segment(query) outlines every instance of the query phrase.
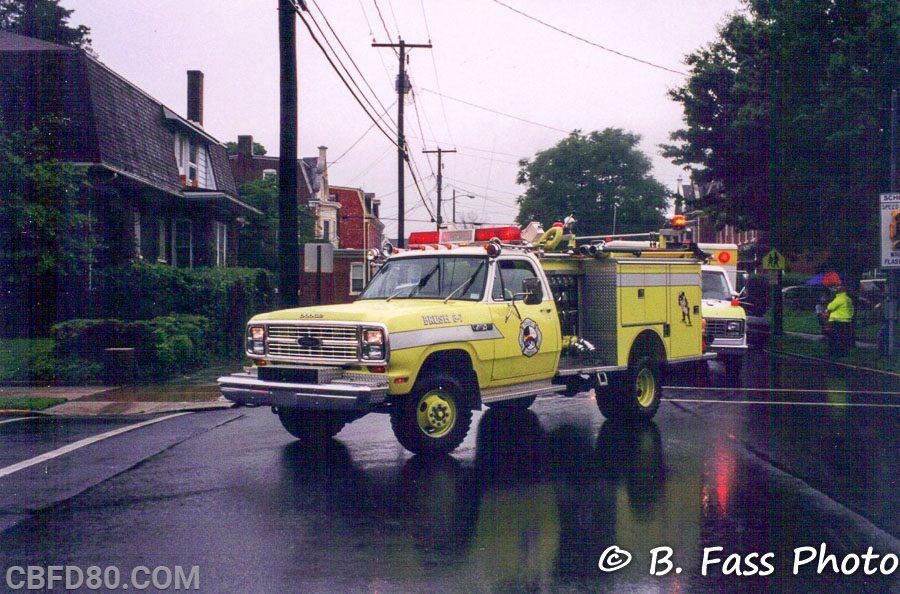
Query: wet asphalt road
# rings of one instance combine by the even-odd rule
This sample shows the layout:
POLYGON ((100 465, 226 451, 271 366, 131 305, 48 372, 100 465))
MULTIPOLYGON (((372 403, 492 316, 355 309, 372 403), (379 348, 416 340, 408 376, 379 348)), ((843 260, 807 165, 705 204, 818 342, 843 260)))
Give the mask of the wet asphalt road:
POLYGON ((900 583, 894 575, 836 575, 829 568, 819 574, 815 561, 792 574, 795 547, 825 545, 839 562, 849 553, 900 554, 898 502, 898 416, 900 381, 844 369, 823 369, 814 364, 756 355, 744 370, 741 390, 727 386, 717 365, 708 378, 689 373, 675 374, 654 424, 640 430, 603 421, 591 396, 539 399, 528 412, 477 412, 468 438, 452 457, 429 461, 411 456, 395 442, 385 415, 370 415, 349 425, 325 448, 309 449, 292 439, 267 409, 236 409, 182 415, 115 436, 4 476, 3 469, 39 454, 145 419, 83 420, 28 419, 0 425, 0 530, 0 567, 36 565, 118 566, 125 576, 135 566, 199 566, 202 592, 363 591, 732 591, 787 588, 796 591, 896 591, 900 583), (770 577, 724 575, 723 564, 729 553, 747 554, 772 552, 770 577), (600 554, 614 545, 634 555, 630 565, 610 574, 598 570, 600 554), (673 563, 683 571, 650 576, 651 548, 671 546, 673 563), (704 548, 724 547, 708 554, 723 560, 703 573, 704 548))

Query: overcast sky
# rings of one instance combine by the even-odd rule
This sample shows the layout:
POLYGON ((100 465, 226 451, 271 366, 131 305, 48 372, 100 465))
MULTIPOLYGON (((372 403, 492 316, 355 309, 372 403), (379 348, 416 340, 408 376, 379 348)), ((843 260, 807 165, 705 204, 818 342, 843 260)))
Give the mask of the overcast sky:
MULTIPOLYGON (((399 62, 392 50, 371 48, 372 41, 433 42, 433 49, 411 49, 408 70, 415 93, 406 102, 406 131, 424 191, 434 204, 436 155, 424 156, 421 149, 456 148, 458 153, 444 156, 444 195, 447 200, 454 189, 477 197, 457 199, 458 215, 491 224, 512 221, 517 211, 513 200, 523 189, 515 184, 517 160, 553 146, 570 131, 620 127, 642 135, 642 149, 652 158, 655 178, 673 190, 681 170, 660 156, 658 147, 681 123, 681 107, 667 98, 667 90, 681 85, 685 76, 631 60, 544 27, 490 0, 307 0, 314 20, 327 31, 326 17, 391 116, 396 119, 394 80, 399 62), (520 118, 507 117, 466 103, 520 118)), ((185 114, 187 69, 201 69, 205 75, 204 127, 221 141, 236 140, 237 134, 251 134, 275 156, 279 149, 277 0, 63 0, 62 5, 74 9, 72 23, 88 25, 100 60, 179 113, 185 114)), ((506 4, 593 43, 677 71, 685 71, 683 56, 712 40, 726 16, 742 8, 738 0, 566 0, 502 0, 506 4)), ((299 135, 301 156, 315 156, 319 145, 328 146, 330 184, 364 188, 382 198, 382 215, 391 235, 396 230, 396 148, 375 128, 343 156, 372 124, 326 62, 302 23, 298 21, 299 135)), ((407 188, 407 231, 430 227, 429 216, 414 187, 407 188)), ((443 210, 445 221, 450 219, 449 201, 443 210)))

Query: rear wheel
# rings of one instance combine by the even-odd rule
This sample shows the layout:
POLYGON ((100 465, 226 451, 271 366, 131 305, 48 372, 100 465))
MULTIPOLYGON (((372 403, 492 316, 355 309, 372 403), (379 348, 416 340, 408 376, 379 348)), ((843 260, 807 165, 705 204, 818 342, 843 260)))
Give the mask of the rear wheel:
POLYGON ((654 416, 660 405, 661 389, 661 367, 659 362, 647 355, 642 355, 632 360, 627 371, 611 377, 610 385, 605 389, 598 388, 596 400, 601 413, 607 418, 614 419, 649 420, 654 416))
POLYGON ((460 384, 454 377, 437 373, 425 376, 418 381, 412 393, 406 397, 391 414, 391 424, 395 435, 403 447, 416 454, 425 455, 436 455, 447 454, 456 448, 464 439, 471 423, 472 413, 460 384))
POLYGON ((306 442, 320 442, 332 437, 338 433, 349 419, 344 414, 330 411, 322 411, 287 409, 278 409, 277 414, 284 428, 295 437, 306 442))

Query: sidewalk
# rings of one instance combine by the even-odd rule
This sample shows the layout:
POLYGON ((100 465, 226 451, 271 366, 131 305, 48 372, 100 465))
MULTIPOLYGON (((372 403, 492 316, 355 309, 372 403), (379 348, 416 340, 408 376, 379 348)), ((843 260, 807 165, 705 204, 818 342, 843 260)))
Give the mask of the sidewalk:
MULTIPOLYGON (((15 398, 34 398, 65 399, 65 402, 40 411, 26 411, 30 414, 69 416, 132 415, 229 408, 234 404, 221 396, 215 381, 217 377, 240 370, 240 365, 228 365, 204 369, 190 375, 174 379, 161 384, 124 386, 0 386, 0 399, 15 398)), ((24 412, 20 410, 4 409, 0 405, 0 415, 24 412)))

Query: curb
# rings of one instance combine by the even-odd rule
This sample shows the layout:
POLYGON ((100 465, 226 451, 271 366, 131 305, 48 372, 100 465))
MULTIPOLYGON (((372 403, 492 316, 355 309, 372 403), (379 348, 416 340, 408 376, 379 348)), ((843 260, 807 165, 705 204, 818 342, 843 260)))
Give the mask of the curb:
POLYGON ((824 363, 842 367, 870 372, 900 378, 900 373, 856 365, 838 362, 827 359, 787 352, 770 350, 766 349, 767 352, 784 357, 790 357, 824 363))

